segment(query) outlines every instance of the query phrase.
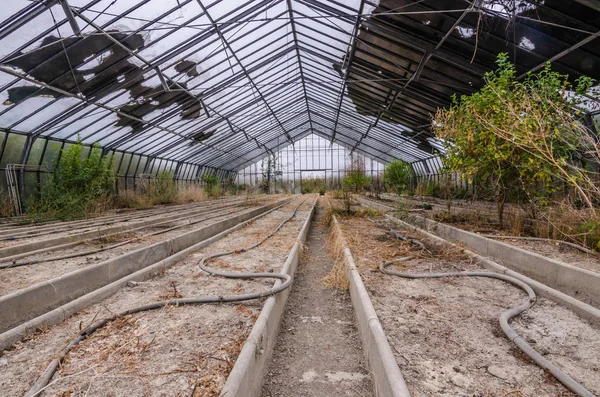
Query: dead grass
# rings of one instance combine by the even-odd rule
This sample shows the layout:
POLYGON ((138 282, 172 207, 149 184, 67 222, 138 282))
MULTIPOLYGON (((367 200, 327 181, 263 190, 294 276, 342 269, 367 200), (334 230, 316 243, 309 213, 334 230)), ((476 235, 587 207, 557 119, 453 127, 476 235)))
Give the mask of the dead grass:
POLYGON ((183 298, 183 295, 179 292, 177 288, 177 284, 175 281, 171 281, 171 283, 169 283, 169 287, 167 292, 166 293, 159 296, 160 301, 161 300, 165 300, 178 299, 183 298))
POLYGON ((204 201, 210 199, 202 188, 196 185, 192 185, 182 188, 178 189, 177 195, 173 201, 178 204, 183 204, 204 201))
POLYGON ((0 217, 8 217, 12 216, 13 212, 13 208, 11 200, 10 200, 8 192, 6 191, 2 188, 0 188, 0 217))
POLYGON ((137 236, 135 232, 125 232, 123 233, 101 234, 100 236, 92 240, 85 242, 85 244, 90 245, 97 245, 102 246, 108 244, 113 244, 131 239, 137 236))
POLYGON ((348 270, 344 258, 344 247, 347 246, 343 237, 341 228, 338 223, 334 223, 331 227, 331 232, 327 240, 327 244, 331 253, 333 254, 334 264, 330 271, 322 280, 328 287, 344 291, 349 290, 348 270))
POLYGON ((130 189, 121 191, 115 200, 114 207, 121 208, 147 209, 159 204, 183 204, 206 201, 210 199, 202 188, 196 185, 191 185, 181 188, 179 188, 174 196, 166 198, 157 196, 150 193, 145 193, 134 191, 130 189))
MULTIPOLYGON (((342 219, 340 225, 343 233, 355 255, 355 259, 361 273, 368 272, 378 272, 380 264, 397 258, 409 256, 415 260, 424 260, 432 262, 432 258, 441 263, 471 261, 470 257, 463 252, 461 247, 448 245, 436 244, 425 239, 417 234, 404 230, 398 230, 403 236, 423 242, 427 249, 423 250, 408 241, 399 240, 391 234, 389 228, 381 224, 375 224, 363 218, 353 218, 349 219, 342 219)), ((403 267, 401 262, 396 266, 403 267)))
MULTIPOLYGON (((208 367, 210 373, 199 378, 195 384, 192 393, 192 397, 216 397, 220 396, 221 391, 241 351, 249 333, 245 333, 234 338, 230 338, 230 342, 220 346, 216 352, 210 355, 200 355, 203 362, 202 368, 208 367)), ((246 312, 241 312, 241 314, 248 315, 253 315, 246 312)), ((239 306, 235 308, 239 312, 239 306)))
POLYGON ((326 210, 321 220, 322 224, 327 226, 332 223, 332 219, 334 215, 339 219, 360 218, 370 218, 379 216, 381 213, 380 211, 371 207, 364 208, 360 207, 356 207, 359 209, 351 208, 349 212, 344 208, 338 206, 336 205, 340 203, 334 201, 326 210))

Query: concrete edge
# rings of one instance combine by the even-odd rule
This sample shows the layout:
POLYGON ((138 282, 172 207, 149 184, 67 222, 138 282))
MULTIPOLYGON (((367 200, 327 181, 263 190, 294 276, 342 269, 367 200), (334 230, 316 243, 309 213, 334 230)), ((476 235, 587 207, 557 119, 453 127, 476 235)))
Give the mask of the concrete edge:
MULTIPOLYGON (((120 218, 125 218, 131 215, 143 215, 144 211, 151 212, 156 211, 174 209, 172 210, 182 209, 194 203, 190 202, 190 203, 170 205, 158 205, 150 208, 142 209, 129 209, 123 212, 102 215, 95 217, 66 221, 55 220, 48 223, 43 222, 38 224, 32 223, 26 226, 16 226, 0 229, 0 236, 4 237, 15 232, 23 232, 40 229, 45 230, 51 230, 55 226, 75 226, 79 227, 83 225, 86 227, 102 226, 103 222, 114 220, 120 218)), ((196 205, 200 205, 203 203, 221 203, 236 200, 232 198, 225 199, 212 199, 201 202, 196 202, 196 205)))
POLYGON ((253 217, 215 235, 199 242, 166 258, 108 284, 25 322, 0 334, 0 350, 6 349, 39 329, 57 324, 83 309, 88 307, 116 293, 130 281, 142 281, 158 275, 191 253, 205 247, 235 231, 278 209, 290 201, 285 199, 284 202, 277 206, 253 217))
MULTIPOLYGON (((181 208, 177 213, 168 215, 162 218, 154 219, 139 220, 105 228, 89 226, 88 229, 95 229, 86 232, 39 240, 0 248, 0 259, 6 260, 10 260, 29 255, 31 251, 40 252, 44 249, 50 248, 63 244, 79 242, 93 238, 98 238, 128 231, 132 231, 158 223, 172 221, 187 215, 178 212, 186 208, 181 208)), ((218 209, 231 207, 237 204, 225 203, 196 206, 190 213, 200 215, 218 209)))
POLYGON ((343 247, 343 259, 347 270, 351 300, 369 369, 371 373, 375 390, 375 396, 380 397, 410 397, 410 393, 401 372, 391 347, 386 336, 361 277, 337 219, 334 214, 333 224, 339 226, 333 228, 334 232, 339 233, 339 237, 343 247))
POLYGON ((266 211, 289 201, 289 199, 284 199, 259 207, 241 210, 226 218, 163 240, 147 245, 108 259, 58 276, 51 279, 39 282, 0 297, 0 333, 8 330, 95 290, 151 265, 195 244, 266 211))
MULTIPOLYGON (((264 379, 273 351, 278 333, 280 322, 283 316, 285 305, 293 284, 288 289, 275 296, 269 297, 265 302, 260 314, 251 331, 220 394, 224 397, 257 397, 261 396, 264 379)), ((306 240, 315 211, 318 196, 313 203, 310 213, 301 230, 280 271, 293 277, 298 266, 303 245, 306 240)), ((281 284, 281 280, 276 280, 275 285, 281 284)))
POLYGON ((535 292, 539 295, 549 299, 571 310, 585 320, 596 326, 600 325, 600 311, 594 307, 578 300, 572 297, 535 280, 509 269, 490 259, 480 255, 467 249, 463 249, 455 244, 432 233, 419 227, 406 222, 390 215, 386 215, 387 218, 403 227, 416 233, 431 241, 461 248, 463 252, 469 255, 475 259, 485 268, 489 270, 516 278, 530 285, 535 292))
MULTIPOLYGON (((504 242, 493 239, 411 213, 406 222, 427 230, 449 241, 458 242, 487 258, 493 258, 504 266, 525 276, 537 281, 596 308, 600 308, 600 273, 578 267, 504 242)), ((387 205, 360 198, 359 202, 376 208, 387 209, 394 208, 387 205)))

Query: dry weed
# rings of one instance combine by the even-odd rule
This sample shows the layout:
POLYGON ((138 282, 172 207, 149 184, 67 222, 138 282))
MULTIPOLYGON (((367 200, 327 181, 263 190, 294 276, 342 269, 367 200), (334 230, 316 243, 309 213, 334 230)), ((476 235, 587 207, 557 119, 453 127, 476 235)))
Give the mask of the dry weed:
POLYGON ((329 273, 321 280, 329 287, 345 291, 349 289, 349 283, 346 264, 344 260, 344 248, 346 245, 345 241, 342 235, 340 224, 336 223, 331 228, 331 233, 327 239, 327 243, 334 259, 334 264, 329 273))
POLYGON ((178 299, 183 298, 183 296, 177 289, 177 284, 174 280, 169 283, 168 291, 164 294, 159 296, 160 301, 161 300, 165 300, 178 299))
POLYGON ((195 185, 192 185, 179 189, 175 198, 174 202, 178 204, 183 204, 197 202, 205 201, 209 199, 204 190, 199 186, 195 185))

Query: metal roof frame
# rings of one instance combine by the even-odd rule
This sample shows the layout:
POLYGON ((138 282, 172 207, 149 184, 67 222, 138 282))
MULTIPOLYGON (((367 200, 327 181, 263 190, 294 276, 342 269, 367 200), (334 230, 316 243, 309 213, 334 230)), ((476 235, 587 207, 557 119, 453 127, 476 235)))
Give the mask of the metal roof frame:
POLYGON ((118 7, 106 0, 89 0, 78 7, 54 0, 17 0, 16 12, 0 21, 0 94, 17 100, 0 108, 0 130, 25 135, 30 147, 38 137, 69 143, 79 134, 86 143, 97 141, 105 148, 177 162, 188 171, 192 165, 235 171, 312 133, 384 164, 397 158, 412 164, 428 164, 444 146, 430 133, 430 116, 437 108, 449 106, 451 94, 470 94, 481 86, 483 73, 494 68, 494 58, 501 49, 509 52, 522 77, 550 62, 573 79, 586 74, 600 80, 600 6, 592 0, 577 0, 569 8, 558 0, 519 0, 510 16, 501 5, 512 0, 379 0, 326 1, 318 0, 183 0, 168 5, 158 0, 126 1, 118 7), (476 32, 480 41, 473 35, 479 16, 494 22, 476 32), (93 43, 94 51, 85 53, 82 43, 93 43), (529 48, 518 41, 531 38, 529 48), (132 27, 115 31, 115 25, 132 27))

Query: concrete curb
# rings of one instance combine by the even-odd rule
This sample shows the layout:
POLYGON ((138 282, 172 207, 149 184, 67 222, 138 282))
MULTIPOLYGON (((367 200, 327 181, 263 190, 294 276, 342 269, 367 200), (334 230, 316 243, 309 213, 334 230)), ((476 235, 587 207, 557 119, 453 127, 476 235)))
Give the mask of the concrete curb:
POLYGON ((285 199, 271 204, 253 209, 212 224, 148 246, 133 251, 122 255, 60 276, 11 293, 0 298, 0 332, 6 331, 95 290, 110 284, 157 262, 165 259, 199 242, 216 235, 236 225, 289 201, 285 199))
POLYGON ((117 280, 69 302, 57 308, 32 319, 18 326, 0 334, 0 350, 8 348, 16 342, 42 327, 48 327, 63 321, 72 315, 116 293, 130 281, 142 281, 154 277, 184 258, 191 253, 207 246, 233 232, 253 222, 286 204, 289 200, 285 199, 277 202, 282 203, 232 227, 176 253, 162 260, 117 280))
MULTIPOLYGON (((219 210, 234 207, 242 202, 228 203, 217 206, 212 206, 197 208, 191 208, 189 212, 185 213, 175 214, 171 216, 135 223, 124 225, 123 226, 128 228, 126 232, 133 232, 150 227, 159 227, 166 224, 168 225, 173 222, 181 221, 193 216, 205 215, 215 210, 219 210)), ((87 239, 81 239, 79 234, 68 236, 76 241, 64 243, 53 239, 58 244, 49 246, 44 242, 47 240, 35 241, 27 244, 15 246, 20 247, 18 251, 23 251, 23 252, 0 258, 2 262, 16 261, 21 258, 30 256, 50 251, 57 251, 75 246, 84 243, 87 239), (43 247, 38 249, 38 244, 43 247)), ((98 237, 109 238, 120 234, 124 232, 123 230, 114 232, 108 229, 101 229, 89 233, 97 233, 98 237), (104 233, 108 230, 110 233, 104 233)), ((13 247, 6 247, 12 249, 13 247)), ((88 238, 93 239, 94 237, 88 238)))
POLYGON ((143 220, 133 220, 132 222, 117 226, 102 228, 86 232, 46 239, 0 248, 0 259, 6 260, 19 258, 28 255, 31 251, 39 252, 43 249, 52 248, 64 244, 78 242, 89 239, 104 237, 126 231, 131 231, 163 222, 172 221, 192 214, 199 215, 213 211, 216 209, 226 208, 237 205, 237 203, 223 203, 219 204, 211 204, 194 208, 187 215, 180 212, 157 219, 143 220))
MULTIPOLYGON (((280 293, 267 299, 264 304, 260 314, 251 331, 220 394, 224 397, 257 397, 261 396, 264 379, 277 337, 279 326, 292 285, 291 287, 280 293)), ((314 215, 317 198, 313 204, 310 213, 299 234, 280 271, 294 277, 298 265, 303 244, 306 240, 310 227, 310 223, 314 215)), ((281 281, 277 280, 274 285, 280 285, 281 281)))
POLYGON ((146 209, 131 210, 121 213, 116 213, 109 215, 105 215, 93 218, 68 221, 53 221, 47 224, 43 223, 24 226, 17 226, 5 228, 0 227, 0 237, 5 237, 12 234, 22 234, 26 232, 36 231, 51 231, 58 227, 62 227, 66 226, 73 227, 99 227, 108 225, 113 221, 134 221, 148 217, 158 215, 189 208, 194 209, 205 208, 237 200, 230 198, 226 199, 215 199, 197 203, 191 203, 165 206, 146 209))
POLYGON ((409 397, 411 396, 396 360, 361 277, 337 219, 334 214, 333 218, 334 232, 339 233, 338 237, 343 244, 343 260, 346 265, 351 299, 369 369, 372 375, 376 397, 409 397))
MULTIPOLYGON (((489 270, 516 278, 526 283, 539 295, 547 298, 571 310, 584 319, 595 325, 600 325, 600 311, 592 306, 578 300, 546 285, 507 268, 488 258, 482 256, 467 249, 463 249, 464 252, 474 258, 485 268, 489 270)), ((390 215, 386 215, 387 218, 405 228, 413 231, 427 239, 443 244, 458 246, 449 241, 429 232, 390 215)))
MULTIPOLYGON (((436 235, 448 240, 462 243, 482 256, 494 258, 507 267, 511 269, 595 307, 600 309, 600 274, 517 247, 445 224, 416 215, 412 214, 405 220, 411 224, 432 232, 436 235)), ((359 198, 359 202, 378 208, 389 210, 393 207, 359 198)))

